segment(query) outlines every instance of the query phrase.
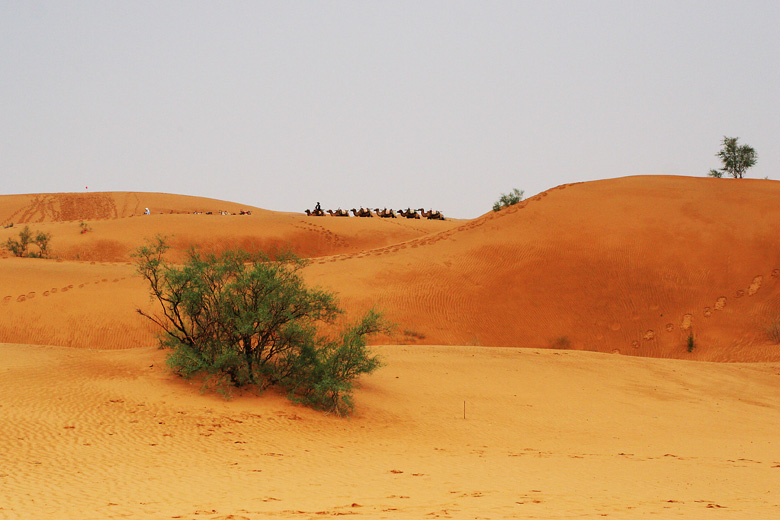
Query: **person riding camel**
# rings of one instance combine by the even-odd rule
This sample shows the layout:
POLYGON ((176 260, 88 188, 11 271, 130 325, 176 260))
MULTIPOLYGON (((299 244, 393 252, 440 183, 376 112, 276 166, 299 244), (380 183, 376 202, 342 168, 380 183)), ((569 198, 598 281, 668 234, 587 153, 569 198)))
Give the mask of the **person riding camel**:
POLYGON ((320 202, 317 202, 315 208, 315 212, 322 212, 320 202))

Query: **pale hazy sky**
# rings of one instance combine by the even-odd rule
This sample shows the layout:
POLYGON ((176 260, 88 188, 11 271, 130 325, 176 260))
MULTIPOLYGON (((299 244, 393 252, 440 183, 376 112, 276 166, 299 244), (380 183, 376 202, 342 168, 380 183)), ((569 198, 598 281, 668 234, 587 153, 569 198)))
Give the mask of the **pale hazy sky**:
POLYGON ((111 191, 157 191, 219 198, 273 210, 301 211, 320 200, 324 207, 432 207, 454 217, 471 218, 488 211, 499 196, 517 186, 529 196, 562 183, 644 174, 702 175, 721 165, 715 155, 725 134, 755 147, 760 157, 748 177, 780 179, 780 1, 365 1, 206 2, 202 1, 0 1, 0 193, 111 191))

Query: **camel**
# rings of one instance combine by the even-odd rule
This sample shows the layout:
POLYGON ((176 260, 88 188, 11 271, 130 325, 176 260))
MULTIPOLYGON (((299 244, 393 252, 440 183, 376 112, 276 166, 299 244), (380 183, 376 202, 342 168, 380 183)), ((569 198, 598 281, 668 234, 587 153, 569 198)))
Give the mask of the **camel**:
POLYGON ((424 208, 420 208, 419 211, 422 217, 424 218, 436 220, 445 220, 443 214, 439 211, 429 210, 431 211, 424 211, 424 208))
POLYGON ((357 217, 372 217, 374 216, 371 211, 370 209, 363 209, 361 206, 360 210, 353 209, 349 210, 357 217))
POLYGON ((328 212, 331 216, 344 217, 349 217, 349 212, 345 210, 343 210, 339 208, 335 212, 332 210, 327 210, 327 214, 328 212))
POLYGON ((414 210, 407 208, 407 210, 398 210, 397 213, 404 217, 412 219, 419 219, 421 218, 419 214, 414 210))
POLYGON ((397 218, 394 211, 392 209, 388 210, 387 208, 380 210, 377 208, 374 210, 377 215, 378 216, 382 218, 397 218))
POLYGON ((307 209, 306 208, 305 212, 307 215, 308 216, 325 216, 325 213, 321 210, 315 210, 312 212, 311 210, 307 209))

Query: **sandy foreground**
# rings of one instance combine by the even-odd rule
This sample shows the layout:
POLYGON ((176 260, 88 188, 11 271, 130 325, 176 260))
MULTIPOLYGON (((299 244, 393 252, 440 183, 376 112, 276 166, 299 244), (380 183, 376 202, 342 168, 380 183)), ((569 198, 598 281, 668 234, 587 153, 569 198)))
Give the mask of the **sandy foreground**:
POLYGON ((375 346, 386 366, 363 381, 356 395, 357 413, 350 419, 327 416, 293 404, 278 395, 222 397, 205 393, 165 372, 163 351, 152 348, 106 351, 2 343, 0 378, 0 519, 44 519, 161 518, 204 519, 316 518, 350 515, 359 518, 748 518, 780 517, 780 364, 727 364, 635 358, 598 353, 477 347, 375 346))

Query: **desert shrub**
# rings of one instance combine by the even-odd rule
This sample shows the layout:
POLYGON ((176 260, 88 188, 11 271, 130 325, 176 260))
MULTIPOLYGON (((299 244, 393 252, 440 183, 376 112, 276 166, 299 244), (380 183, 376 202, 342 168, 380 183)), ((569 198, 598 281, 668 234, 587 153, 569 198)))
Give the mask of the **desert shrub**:
POLYGON ((691 331, 688 336, 687 339, 687 348, 688 352, 692 352, 694 350, 695 346, 695 342, 693 332, 691 331))
POLYGON ((493 211, 499 211, 502 209, 518 203, 523 199, 524 194, 524 190, 519 190, 515 188, 508 194, 502 194, 499 200, 493 204, 493 211))
POLYGON ((18 257, 33 257, 44 258, 48 256, 48 248, 51 238, 51 234, 38 231, 33 239, 33 233, 30 231, 29 226, 26 226, 19 232, 18 239, 9 238, 6 243, 5 246, 11 253, 18 257), (30 251, 29 247, 32 244, 38 246, 38 252, 30 251))
POLYGON ((139 313, 159 325, 162 330, 160 346, 170 349, 168 365, 183 378, 201 375, 213 381, 221 380, 232 386, 255 385, 261 389, 276 386, 286 390, 290 398, 316 408, 341 414, 352 411, 351 395, 354 382, 362 374, 373 372, 380 366, 380 360, 366 348, 366 337, 388 330, 389 326, 379 313, 371 310, 354 323, 336 331, 336 320, 342 313, 333 294, 304 284, 299 272, 306 262, 288 252, 272 259, 262 253, 229 250, 218 254, 203 254, 191 249, 184 264, 177 267, 166 262, 164 256, 167 246, 163 238, 159 237, 137 250, 138 271, 149 284, 152 298, 159 303, 161 315, 148 314, 139 309, 139 313))

